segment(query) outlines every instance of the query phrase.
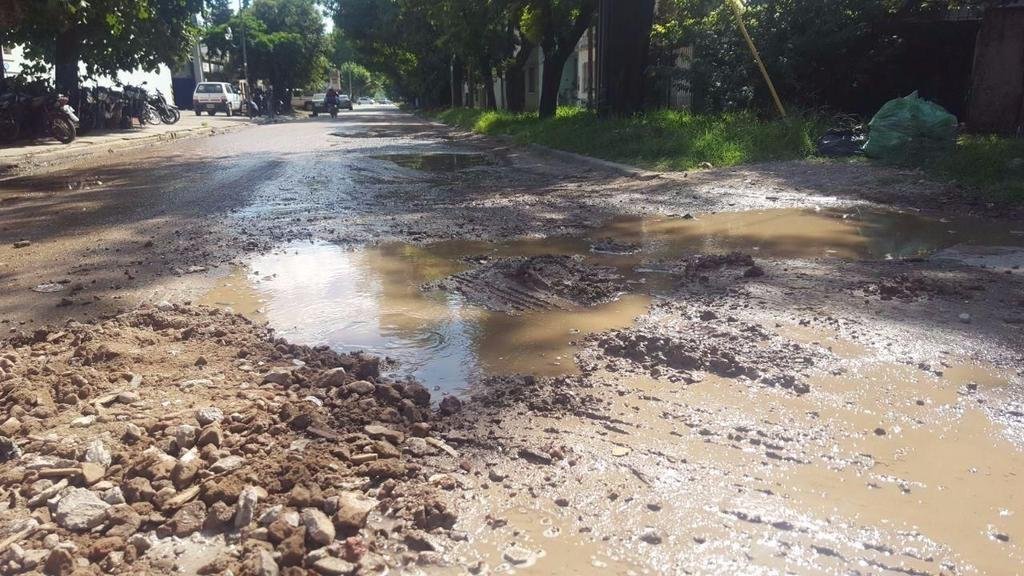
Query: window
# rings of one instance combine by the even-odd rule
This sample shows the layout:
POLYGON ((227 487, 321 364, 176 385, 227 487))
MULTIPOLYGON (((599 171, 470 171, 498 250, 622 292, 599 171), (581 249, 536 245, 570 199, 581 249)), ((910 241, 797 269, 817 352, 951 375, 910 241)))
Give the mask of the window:
POLYGON ((3 45, 2 50, 3 55, 12 55, 13 51, 13 48, 9 46, 4 46, 3 45))
POLYGON ((528 68, 527 81, 528 89, 528 93, 536 93, 537 89, 537 66, 531 66, 528 68))
POLYGON ((218 94, 223 93, 223 90, 221 84, 213 83, 202 83, 197 86, 196 91, 197 93, 201 93, 218 94))

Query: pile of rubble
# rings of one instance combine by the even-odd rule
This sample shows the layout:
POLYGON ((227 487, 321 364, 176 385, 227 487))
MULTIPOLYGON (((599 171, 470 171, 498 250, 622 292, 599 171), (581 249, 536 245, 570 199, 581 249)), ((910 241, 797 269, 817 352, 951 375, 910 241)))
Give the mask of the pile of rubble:
POLYGON ((655 307, 655 315, 643 319, 636 327, 610 331, 589 337, 585 348, 577 357, 583 371, 637 372, 678 382, 691 383, 701 380, 706 373, 749 381, 771 387, 782 387, 802 395, 810 390, 806 381, 808 371, 823 359, 822 352, 778 336, 759 325, 741 321, 733 316, 722 316, 711 308, 698 308, 664 301, 655 307))
MULTIPOLYGON (((210 309, 161 303, 93 324, 74 323, 14 336, 0 346, 0 403, 5 415, 0 426, 0 572, 60 575, 192 571, 214 574, 369 574, 407 563, 440 562, 434 541, 451 531, 457 516, 437 496, 447 477, 437 469, 454 470, 458 453, 434 433, 430 393, 416 381, 394 382, 380 374, 378 359, 289 344, 242 317, 210 309)), ((441 402, 445 413, 458 412, 460 403, 452 397, 441 402)))

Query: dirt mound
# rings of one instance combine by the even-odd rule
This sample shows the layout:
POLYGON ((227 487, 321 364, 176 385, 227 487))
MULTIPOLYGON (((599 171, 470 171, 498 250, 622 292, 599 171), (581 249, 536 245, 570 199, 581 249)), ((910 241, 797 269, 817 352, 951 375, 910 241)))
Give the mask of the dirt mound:
POLYGON ((592 407, 600 403, 596 397, 583 391, 588 385, 578 376, 566 376, 551 378, 540 378, 528 375, 516 375, 514 376, 496 376, 485 379, 471 391, 469 401, 473 406, 485 408, 498 408, 517 407, 524 408, 540 413, 555 413, 573 411, 592 407))
POLYGON ((426 286, 427 289, 441 289, 462 294, 471 302, 489 309, 514 313, 534 310, 565 309, 594 305, 614 299, 625 290, 625 281, 613 268, 587 265, 579 256, 547 256, 489 259, 474 269, 451 276, 426 286))
POLYGON ((604 369, 613 371, 634 370, 676 381, 694 382, 699 380, 702 372, 730 378, 742 378, 769 386, 779 386, 801 394, 809 391, 804 372, 815 364, 819 353, 777 336, 757 325, 742 322, 730 317, 722 318, 711 309, 691 313, 671 325, 658 323, 596 335, 588 340, 589 347, 579 355, 581 367, 589 371, 604 369))
POLYGON ((687 280, 706 280, 708 274, 729 269, 742 268, 744 277, 756 277, 765 275, 763 269, 757 265, 751 255, 740 252, 733 252, 725 255, 705 254, 698 254, 667 264, 667 269, 674 274, 681 276, 687 280))
MULTIPOLYGON (((412 532, 430 529, 443 536, 457 517, 437 499, 430 477, 432 460, 456 456, 453 449, 432 434, 430 393, 416 381, 392 382, 381 376, 378 359, 289 344, 244 318, 211 309, 166 305, 145 308, 95 324, 74 323, 17 335, 0 345, 0 404, 7 415, 0 427, 0 500, 6 503, 0 535, 16 543, 0 553, 4 574, 36 570, 54 574, 168 573, 178 570, 236 574, 303 573, 376 573, 396 556, 386 554, 412 532), (181 538, 188 538, 196 552, 182 556, 181 538), (386 513, 389 529, 377 531, 373 525, 386 513)), ((405 562, 430 561, 413 553, 400 558, 405 562)))

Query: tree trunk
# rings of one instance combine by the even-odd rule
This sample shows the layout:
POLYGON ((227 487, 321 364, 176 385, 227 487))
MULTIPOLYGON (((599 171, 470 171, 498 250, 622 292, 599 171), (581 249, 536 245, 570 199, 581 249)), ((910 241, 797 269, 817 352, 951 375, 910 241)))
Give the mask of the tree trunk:
POLYGON ((72 26, 59 33, 56 39, 54 61, 56 87, 59 93, 72 94, 78 92, 79 50, 77 30, 72 26))
POLYGON ((544 57, 540 99, 538 113, 540 118, 549 118, 555 115, 558 102, 558 90, 560 86, 563 70, 571 50, 545 50, 544 57))
MULTIPOLYGON (((596 0, 584 0, 569 29, 555 29, 550 26, 546 27, 542 44, 544 51, 544 61, 539 109, 539 116, 543 118, 554 117, 557 107, 558 93, 565 64, 585 31, 591 24, 597 4, 596 0)), ((547 4, 549 12, 551 6, 547 4)))
POLYGON ((599 101, 599 111, 602 116, 628 116, 639 112, 643 107, 645 78, 650 42, 650 36, 654 18, 655 0, 601 0, 599 18, 600 73, 601 83, 599 101))
POLYGON ((483 70, 483 92, 486 97, 486 102, 485 102, 487 110, 498 110, 498 95, 495 91, 495 69, 489 67, 491 65, 484 65, 483 70))
POLYGON ((1014 134, 1024 129, 1024 8, 1004 8, 988 7, 985 11, 975 50, 973 80, 967 117, 969 129, 974 132, 1014 134))
POLYGON ((463 92, 462 88, 463 84, 463 69, 459 61, 455 59, 453 71, 454 70, 452 75, 453 79, 451 88, 453 97, 452 107, 463 107, 463 92))
POLYGON ((507 106, 510 111, 515 112, 521 112, 525 111, 526 89, 525 67, 534 48, 533 45, 527 42, 523 42, 512 63, 506 71, 507 87, 507 106))

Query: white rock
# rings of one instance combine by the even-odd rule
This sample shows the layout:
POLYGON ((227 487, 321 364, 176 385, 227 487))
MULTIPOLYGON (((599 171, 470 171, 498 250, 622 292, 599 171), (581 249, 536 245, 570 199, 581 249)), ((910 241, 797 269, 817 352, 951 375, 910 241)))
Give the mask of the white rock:
POLYGON ((106 468, 110 468, 112 461, 112 456, 110 452, 105 446, 101 439, 96 439, 90 443, 86 449, 84 457, 84 461, 98 464, 106 468))
POLYGON ((88 415, 86 416, 81 416, 74 419, 70 422, 71 427, 89 427, 94 423, 96 419, 96 415, 88 415))
POLYGON ((156 308, 161 311, 170 311, 174 309, 174 305, 168 301, 164 300, 156 303, 156 308))
POLYGON ((325 557, 313 564, 313 570, 324 576, 342 576, 351 574, 355 571, 356 566, 342 559, 333 557, 325 557))
POLYGON ((195 417, 201 426, 206 426, 213 423, 218 422, 224 419, 224 415, 221 409, 214 407, 207 407, 197 410, 195 417))
POLYGON ((60 494, 55 506, 53 507, 54 519, 59 525, 73 532, 82 532, 90 530, 103 522, 105 518, 106 510, 112 506, 100 498, 90 490, 79 488, 67 488, 60 494))
POLYGON ((198 428, 194 426, 186 424, 182 424, 169 429, 168 433, 172 435, 179 448, 186 450, 194 446, 197 438, 198 428))
POLYGON ((330 518, 320 510, 315 508, 306 508, 302 510, 301 516, 302 522, 306 529, 306 537, 316 543, 325 546, 334 541, 335 535, 335 528, 330 518))
POLYGON ((259 522, 261 526, 268 526, 278 519, 284 509, 283 505, 279 504, 267 509, 259 518, 259 522))
POLYGON ((114 505, 125 504, 126 500, 120 487, 116 486, 107 490, 100 495, 102 499, 109 504, 114 505))
POLYGON ((210 467, 210 471, 216 474, 232 471, 238 469, 244 464, 244 460, 242 457, 235 455, 230 455, 219 460, 210 467))
POLYGON ((251 524, 255 516, 256 508, 259 499, 257 489, 252 486, 246 486, 240 493, 237 503, 237 509, 234 521, 235 527, 241 529, 251 524))

